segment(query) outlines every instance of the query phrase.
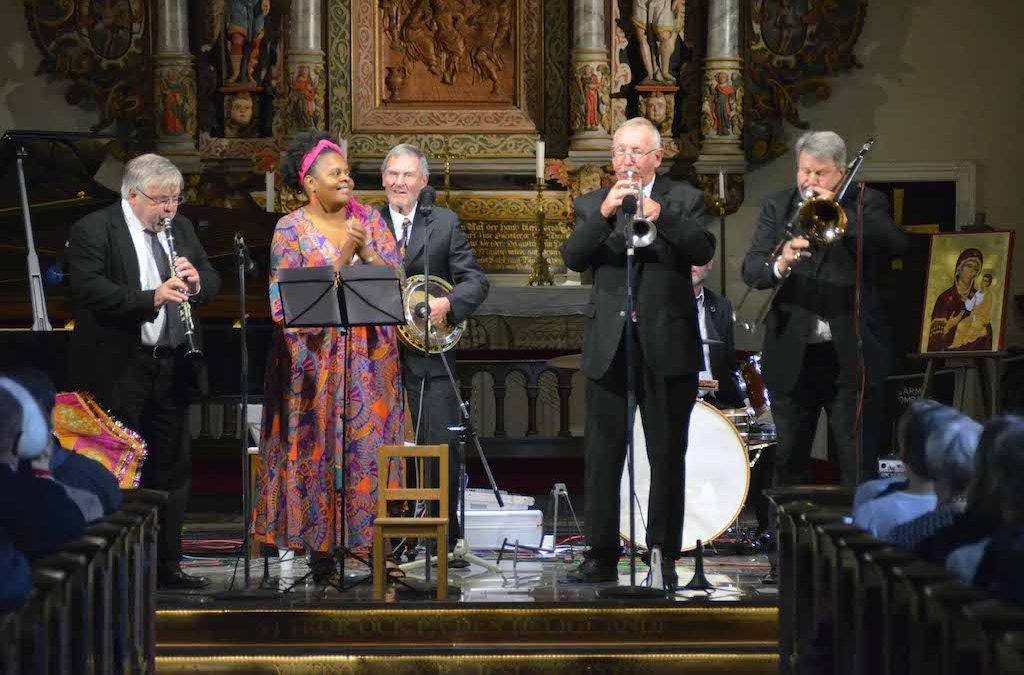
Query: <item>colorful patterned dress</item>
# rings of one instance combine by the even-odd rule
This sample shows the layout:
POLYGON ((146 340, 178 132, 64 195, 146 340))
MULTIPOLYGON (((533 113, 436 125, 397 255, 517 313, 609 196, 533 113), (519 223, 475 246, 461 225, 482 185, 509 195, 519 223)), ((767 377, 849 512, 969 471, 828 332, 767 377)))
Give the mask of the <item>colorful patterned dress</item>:
MULTIPOLYGON (((340 253, 299 209, 278 221, 271 246, 270 302, 275 331, 267 366, 260 452, 265 468, 259 479, 253 521, 254 539, 276 547, 326 552, 334 548, 335 526, 343 505, 335 485, 336 469, 344 465, 346 484, 344 534, 347 547, 360 548, 371 546, 378 480, 376 452, 380 444, 400 443, 403 416, 398 345, 394 327, 359 327, 350 329, 348 359, 350 367, 347 396, 344 390, 345 338, 336 328, 285 328, 277 278, 278 268, 332 265, 340 253), (342 458, 342 412, 348 421, 347 442, 342 458)), ((350 200, 349 212, 365 226, 368 244, 386 264, 399 265, 396 243, 377 211, 350 200)), ((402 477, 393 465, 388 480, 396 486, 402 477)))

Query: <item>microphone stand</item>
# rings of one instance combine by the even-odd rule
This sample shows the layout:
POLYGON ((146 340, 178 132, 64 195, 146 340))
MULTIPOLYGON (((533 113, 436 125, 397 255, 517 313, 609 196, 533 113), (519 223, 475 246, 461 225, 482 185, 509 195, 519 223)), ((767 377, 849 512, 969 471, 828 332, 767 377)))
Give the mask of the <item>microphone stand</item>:
MULTIPOLYGON (((471 553, 465 541, 465 449, 467 438, 472 438, 499 507, 503 507, 504 503, 496 484, 470 417, 468 408, 462 398, 452 370, 444 354, 438 354, 445 370, 462 415, 462 425, 448 428, 451 432, 459 431, 458 457, 459 469, 458 483, 460 515, 457 519, 459 531, 449 564, 454 568, 465 567, 472 563, 494 572, 500 572, 500 567, 471 553)), ((429 248, 434 196, 436 191, 428 185, 423 190, 418 208, 424 219, 424 306, 426 312, 423 357, 428 364, 433 355, 430 350, 430 339, 431 327, 429 303, 430 299, 429 248)), ((429 368, 424 368, 426 373, 422 382, 416 433, 416 443, 419 439, 419 430, 423 423, 423 400, 430 392, 430 381, 429 368)), ((424 566, 426 580, 430 578, 430 565, 424 560, 415 560, 398 567, 404 571, 424 566)), ((438 546, 447 546, 447 542, 438 542, 438 546)), ((430 561, 436 560, 434 555, 430 561)))
POLYGON ((52 328, 48 318, 48 314, 37 253, 35 247, 24 174, 23 160, 27 155, 27 150, 20 144, 17 149, 17 168, 18 184, 26 239, 27 257, 27 264, 29 276, 30 296, 33 313, 32 331, 51 331, 52 328))
MULTIPOLYGON (((643 198, 642 187, 638 198, 626 197, 623 201, 622 208, 624 216, 624 231, 626 250, 626 294, 625 303, 626 323, 624 342, 626 372, 626 408, 627 430, 626 456, 628 473, 629 527, 630 555, 630 582, 628 586, 617 586, 604 589, 598 593, 602 597, 621 599, 665 599, 667 595, 664 589, 636 585, 636 572, 637 548, 635 540, 634 428, 636 411, 635 378, 633 355, 634 269, 635 252, 632 241, 633 237, 633 219, 637 210, 636 201, 643 198)), ((652 562, 654 558, 652 550, 652 562)))

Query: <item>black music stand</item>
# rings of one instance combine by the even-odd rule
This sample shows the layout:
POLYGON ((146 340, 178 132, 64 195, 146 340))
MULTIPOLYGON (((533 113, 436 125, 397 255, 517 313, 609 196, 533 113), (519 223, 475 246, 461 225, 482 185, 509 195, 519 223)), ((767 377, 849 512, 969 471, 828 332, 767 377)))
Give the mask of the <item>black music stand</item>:
MULTIPOLYGON (((343 266, 337 274, 332 266, 277 269, 285 327, 295 328, 334 327, 345 335, 350 327, 401 325, 405 323, 399 277, 393 267, 380 265, 343 266)), ((335 547, 333 554, 338 567, 339 583, 334 587, 340 592, 371 578, 369 574, 353 580, 352 584, 345 586, 345 557, 350 556, 369 568, 370 562, 354 554, 343 542, 345 524, 339 523, 340 531, 333 532, 335 547)), ((348 439, 346 411, 342 411, 342 448, 341 467, 335 466, 335 489, 342 501, 342 521, 345 513, 346 483, 344 465, 344 454, 348 439)), ((343 387, 347 394, 349 371, 349 342, 346 337, 343 387)), ((312 574, 312 570, 284 590, 288 591, 312 574)))

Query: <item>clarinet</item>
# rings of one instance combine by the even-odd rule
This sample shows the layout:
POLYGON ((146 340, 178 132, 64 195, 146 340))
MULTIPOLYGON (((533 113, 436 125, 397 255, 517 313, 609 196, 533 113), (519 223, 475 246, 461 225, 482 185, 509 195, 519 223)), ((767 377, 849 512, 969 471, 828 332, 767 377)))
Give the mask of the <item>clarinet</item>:
MULTIPOLYGON (((178 304, 179 314, 184 331, 187 350, 184 356, 188 359, 203 359, 203 354, 197 345, 194 322, 191 311, 190 303, 187 299, 185 302, 178 304)), ((165 233, 168 249, 170 270, 176 275, 175 268, 176 250, 170 218, 161 218, 160 223, 165 233)))

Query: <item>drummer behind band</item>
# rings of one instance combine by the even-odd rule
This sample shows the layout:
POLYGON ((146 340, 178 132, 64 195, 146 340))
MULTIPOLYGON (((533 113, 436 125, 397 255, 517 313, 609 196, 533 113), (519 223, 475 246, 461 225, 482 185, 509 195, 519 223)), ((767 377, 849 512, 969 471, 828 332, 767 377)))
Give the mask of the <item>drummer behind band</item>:
POLYGON ((742 408, 745 404, 738 386, 735 370, 736 363, 734 342, 732 305, 729 300, 704 286, 704 281, 714 267, 713 260, 703 265, 692 267, 691 274, 703 352, 703 366, 699 375, 699 380, 717 380, 718 386, 716 391, 699 391, 698 397, 720 409, 731 409, 742 408))
MULTIPOLYGON (((703 400, 722 410, 743 408, 747 405, 744 394, 740 391, 735 352, 733 308, 729 300, 704 286, 704 281, 713 269, 713 260, 704 265, 693 267, 691 272, 704 354, 704 366, 700 374, 700 380, 717 380, 718 391, 698 393, 703 400)), ((766 530, 770 523, 769 505, 763 491, 770 487, 774 462, 774 446, 769 446, 761 449, 760 456, 751 469, 750 482, 746 504, 755 511, 758 530, 766 530)))
MULTIPOLYGON (((448 427, 460 424, 459 401, 449 381, 442 357, 447 360, 454 375, 456 366, 454 350, 428 357, 401 344, 402 384, 411 410, 413 426, 420 430, 415 442, 423 444, 449 444, 449 544, 455 544, 459 533, 456 506, 459 493, 457 451, 458 435, 448 431, 448 427), (420 419, 421 390, 430 392, 423 398, 422 425, 420 419)), ((454 326, 466 320, 487 297, 490 282, 476 260, 466 237, 460 228, 458 216, 449 209, 435 206, 430 217, 429 273, 452 284, 453 290, 445 297, 431 297, 429 304, 431 321, 436 324, 454 326)), ((400 144, 391 149, 382 163, 382 182, 389 202, 379 211, 396 239, 406 277, 423 274, 425 269, 425 232, 427 220, 418 207, 420 192, 428 184, 429 168, 426 157, 416 145, 400 144)), ((437 485, 437 464, 431 463, 430 485, 437 485)))
POLYGON ((662 573, 667 588, 677 584, 675 564, 681 549, 685 476, 684 458, 690 416, 697 393, 697 375, 701 368, 701 353, 694 296, 677 292, 689 281, 691 265, 706 263, 714 253, 714 236, 705 230, 704 195, 695 188, 655 174, 663 156, 659 131, 647 119, 635 118, 624 122, 615 133, 611 150, 617 182, 611 187, 590 192, 575 200, 575 227, 560 251, 569 270, 593 272, 593 285, 584 337, 582 370, 587 379, 585 437, 585 528, 589 548, 583 563, 569 574, 569 579, 590 583, 618 580, 617 564, 620 553, 619 522, 619 490, 627 442, 625 331, 632 331, 635 347, 632 354, 638 404, 644 427, 652 478, 648 509, 647 546, 661 548, 663 555, 662 573), (624 233, 626 215, 620 206, 627 195, 636 195, 637 184, 627 179, 630 170, 642 187, 644 216, 656 224, 657 236, 649 246, 635 248, 635 316, 626 318, 626 244, 624 233))
POLYGON ((809 459, 820 411, 826 410, 839 462, 842 484, 851 487, 876 475, 883 384, 890 364, 889 339, 878 294, 872 282, 880 265, 906 249, 907 236, 892 222, 886 197, 872 189, 863 190, 862 218, 859 214, 860 189, 850 188, 841 204, 849 223, 839 241, 811 250, 809 240, 801 235, 787 240, 774 260, 769 258, 777 244, 787 237, 786 227, 808 189, 822 199, 832 200, 845 175, 847 150, 843 138, 831 131, 807 132, 796 141, 797 186, 769 196, 763 205, 754 235, 742 268, 744 282, 757 289, 768 289, 783 283, 766 320, 762 364, 778 438, 775 478, 778 485, 802 484, 809 480, 809 459), (864 266, 861 289, 860 330, 854 325, 857 219, 862 219, 864 266), (860 424, 862 439, 859 467, 856 461, 859 384, 863 374, 865 391, 860 424), (862 342, 863 373, 859 366, 858 339, 862 342))

